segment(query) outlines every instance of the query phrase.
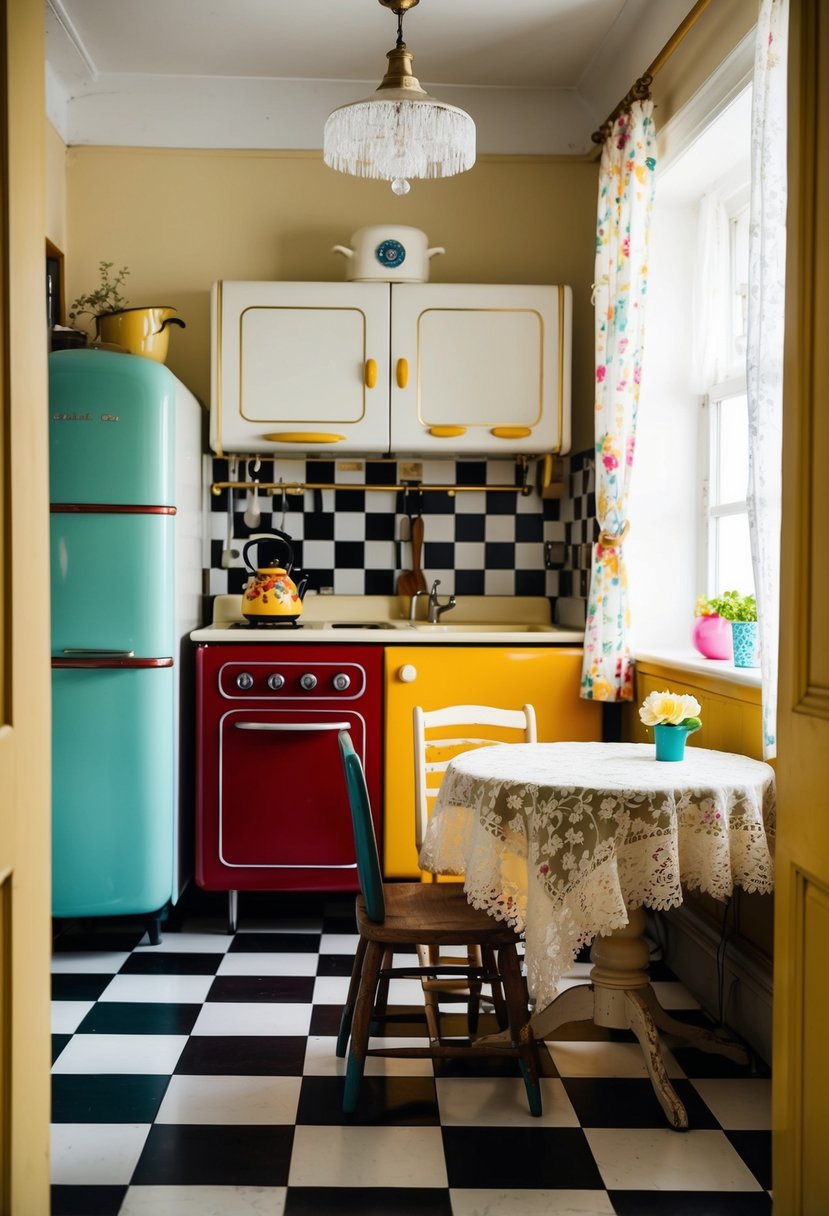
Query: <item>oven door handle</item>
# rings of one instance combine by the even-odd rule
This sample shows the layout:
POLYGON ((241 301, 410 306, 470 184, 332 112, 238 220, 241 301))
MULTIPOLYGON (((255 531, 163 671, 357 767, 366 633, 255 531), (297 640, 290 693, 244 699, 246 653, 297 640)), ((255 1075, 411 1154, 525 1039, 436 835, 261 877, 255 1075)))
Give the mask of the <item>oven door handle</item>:
POLYGON ((339 731, 344 730, 350 730, 351 724, 347 722, 320 722, 298 723, 292 722, 284 723, 238 721, 233 723, 236 729, 247 730, 281 732, 339 731))

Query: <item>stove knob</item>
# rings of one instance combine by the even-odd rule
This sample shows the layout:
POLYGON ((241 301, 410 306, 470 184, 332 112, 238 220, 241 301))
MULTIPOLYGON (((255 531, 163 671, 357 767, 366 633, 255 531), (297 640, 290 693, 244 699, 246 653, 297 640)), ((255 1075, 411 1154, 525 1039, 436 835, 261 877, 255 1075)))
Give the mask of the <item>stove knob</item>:
POLYGON ((338 691, 345 691, 350 687, 351 679, 346 673, 337 673, 333 679, 333 687, 338 691))
POLYGON ((267 684, 270 689, 274 691, 281 690, 285 684, 285 680, 284 676, 278 673, 271 673, 267 679, 267 684))
POLYGON ((405 664, 398 670, 398 677, 402 683, 411 683, 415 681, 417 677, 417 670, 415 666, 411 664, 405 664))
POLYGON ((302 675, 299 682, 301 687, 306 691, 310 691, 316 688, 317 684, 317 677, 311 673, 307 673, 302 675))
POLYGON ((253 676, 247 672, 241 672, 236 678, 236 685, 241 690, 248 690, 253 686, 254 682, 253 676))

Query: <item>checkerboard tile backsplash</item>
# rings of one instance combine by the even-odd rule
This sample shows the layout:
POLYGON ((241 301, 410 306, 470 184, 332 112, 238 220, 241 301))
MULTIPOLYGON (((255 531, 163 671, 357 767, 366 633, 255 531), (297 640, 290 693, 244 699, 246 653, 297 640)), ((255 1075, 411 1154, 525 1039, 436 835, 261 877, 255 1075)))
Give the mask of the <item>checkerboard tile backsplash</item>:
MULTIPOLYGON (((424 521, 424 547, 421 562, 428 583, 440 578, 442 594, 505 594, 586 597, 590 550, 595 531, 594 459, 591 451, 565 458, 565 488, 561 499, 542 499, 535 487, 536 464, 530 463, 530 494, 477 490, 451 495, 443 491, 382 489, 399 483, 401 461, 263 460, 259 469, 233 468, 227 459, 207 457, 207 483, 230 481, 333 483, 337 488, 260 496, 261 521, 253 528, 245 523, 246 491, 234 491, 232 548, 239 553, 228 569, 222 567, 222 553, 226 546, 228 490, 216 496, 208 492, 205 565, 207 595, 242 592, 247 576, 241 553, 249 537, 281 529, 293 538, 295 570, 309 577, 308 589, 332 588, 335 594, 394 594, 399 573, 412 567, 406 517, 421 513, 424 521), (545 569, 545 541, 559 545, 555 569, 545 569), (353 489, 354 484, 378 486, 376 490, 353 489)), ((511 460, 421 461, 423 484, 511 485, 520 472, 511 460)))

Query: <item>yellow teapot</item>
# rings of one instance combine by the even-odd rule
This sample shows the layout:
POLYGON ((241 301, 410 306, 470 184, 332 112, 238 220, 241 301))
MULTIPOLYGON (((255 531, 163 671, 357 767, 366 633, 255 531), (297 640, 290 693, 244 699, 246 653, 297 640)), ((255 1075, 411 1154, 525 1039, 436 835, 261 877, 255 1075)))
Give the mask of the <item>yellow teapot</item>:
POLYGON ((256 538, 247 542, 243 549, 243 559, 251 575, 242 597, 242 614, 248 622, 260 625, 270 625, 296 621, 303 611, 302 597, 307 583, 306 577, 297 588, 290 575, 293 565, 293 550, 288 540, 282 535, 263 538, 256 538), (262 545, 263 549, 262 565, 254 567, 248 557, 249 549, 262 545), (278 557, 281 548, 287 554, 285 565, 280 564, 278 557))

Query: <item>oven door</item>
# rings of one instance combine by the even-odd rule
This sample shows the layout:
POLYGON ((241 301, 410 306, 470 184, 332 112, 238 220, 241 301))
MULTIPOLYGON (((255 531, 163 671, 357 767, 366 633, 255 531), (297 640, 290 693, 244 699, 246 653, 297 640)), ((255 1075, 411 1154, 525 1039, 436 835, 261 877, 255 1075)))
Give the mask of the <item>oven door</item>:
MULTIPOLYGON (((344 707, 304 709, 290 707, 259 709, 246 705, 227 711, 221 718, 219 737, 218 860, 222 866, 247 875, 250 885, 280 887, 280 872, 298 871, 313 886, 312 878, 323 879, 322 885, 347 890, 358 888, 352 824, 338 746, 338 731, 349 730, 355 749, 366 767, 366 722, 360 713, 344 707)), ((240 881, 231 885, 248 886, 240 874, 240 881)))

